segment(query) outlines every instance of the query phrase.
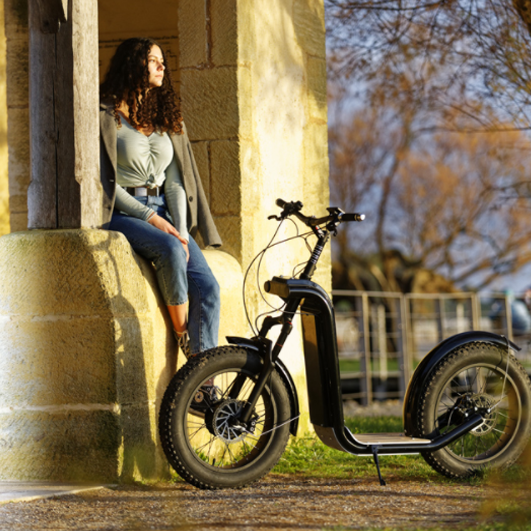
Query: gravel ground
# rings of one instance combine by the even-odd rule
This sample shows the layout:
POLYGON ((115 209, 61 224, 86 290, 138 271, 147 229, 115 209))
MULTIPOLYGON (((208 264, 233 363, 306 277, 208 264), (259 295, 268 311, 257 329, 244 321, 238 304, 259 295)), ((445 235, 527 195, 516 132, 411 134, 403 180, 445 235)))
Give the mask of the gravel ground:
POLYGON ((183 483, 148 486, 123 486, 31 502, 11 503, 0 506, 0 529, 12 531, 63 530, 128 530, 184 530, 221 529, 225 531, 258 530, 313 530, 332 529, 342 526, 347 529, 396 526, 401 527, 427 527, 438 525, 449 527, 476 524, 482 506, 495 493, 484 487, 434 485, 426 482, 397 481, 388 476, 388 486, 382 487, 374 480, 323 480, 271 475, 252 487, 235 491, 201 491, 183 483))
MULTIPOLYGON (((78 530, 83 531, 135 531, 154 530, 158 531, 218 529, 228 531, 261 530, 284 530, 365 529, 376 527, 428 528, 437 525, 452 529, 481 522, 481 516, 500 495, 499 488, 484 486, 435 485, 428 482, 402 481, 390 476, 386 477, 387 486, 380 486, 376 477, 350 480, 313 479, 271 474, 255 485, 241 490, 201 491, 183 482, 150 486, 124 485, 114 489, 107 488, 38 501, 0 504, 0 531, 78 530)), ((345 415, 401 415, 401 403, 378 403, 362 409, 353 402, 345 404, 345 415)))

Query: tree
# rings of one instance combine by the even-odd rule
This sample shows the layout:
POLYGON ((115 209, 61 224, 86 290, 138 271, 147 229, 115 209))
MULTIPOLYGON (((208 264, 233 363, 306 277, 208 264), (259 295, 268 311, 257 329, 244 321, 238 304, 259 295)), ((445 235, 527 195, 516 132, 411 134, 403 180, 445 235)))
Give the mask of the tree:
POLYGON ((527 171, 531 156, 530 142, 522 132, 531 128, 531 61, 529 55, 531 40, 531 2, 516 0, 512 3, 489 0, 423 0, 327 0, 331 90, 330 150, 332 195, 348 210, 365 210, 372 223, 357 229, 365 238, 344 232, 338 241, 340 252, 335 265, 336 282, 346 282, 357 287, 407 291, 418 288, 420 271, 430 272, 429 280, 437 280, 430 289, 453 289, 454 285, 482 288, 501 275, 515 271, 531 259, 527 229, 531 220, 528 199, 530 187, 527 171))
POLYGON ((531 96, 531 2, 524 0, 505 1, 497 0, 327 0, 331 70, 336 79, 348 79, 351 87, 354 81, 357 92, 368 91, 370 101, 376 81, 377 88, 392 92, 410 91, 409 99, 422 99, 431 112, 429 123, 431 127, 448 128, 495 128, 510 122, 512 126, 525 129, 531 126, 529 104, 531 96), (404 85, 396 82, 407 73, 413 82, 404 85))
POLYGON ((478 289, 486 286, 499 276, 517 271, 531 259, 531 211, 526 198, 512 192, 515 183, 525 181, 531 161, 531 146, 526 136, 519 132, 494 133, 472 134, 463 132, 418 134, 416 128, 423 112, 387 104, 357 110, 352 117, 334 125, 330 132, 331 178, 332 201, 348 211, 363 211, 368 215, 365 225, 348 226, 338 236, 335 262, 336 284, 341 283, 360 289, 379 289, 405 292, 418 289, 419 272, 431 271, 443 276, 449 282, 437 282, 436 289, 447 291, 455 285, 478 289))

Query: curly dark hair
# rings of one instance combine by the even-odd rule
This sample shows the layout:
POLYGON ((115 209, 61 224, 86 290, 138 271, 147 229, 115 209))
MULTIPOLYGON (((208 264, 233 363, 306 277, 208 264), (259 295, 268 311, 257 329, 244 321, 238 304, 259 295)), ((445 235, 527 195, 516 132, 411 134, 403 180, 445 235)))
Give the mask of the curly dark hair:
POLYGON ((121 121, 117 110, 124 101, 128 107, 130 124, 135 128, 152 127, 157 131, 182 134, 183 129, 180 108, 180 102, 174 90, 169 69, 165 70, 162 86, 151 88, 149 84, 148 57, 150 51, 154 45, 159 46, 166 65, 166 56, 160 45, 151 38, 131 38, 122 42, 118 47, 112 59, 104 80, 100 87, 100 99, 114 105, 113 113, 116 121, 120 127, 121 121))

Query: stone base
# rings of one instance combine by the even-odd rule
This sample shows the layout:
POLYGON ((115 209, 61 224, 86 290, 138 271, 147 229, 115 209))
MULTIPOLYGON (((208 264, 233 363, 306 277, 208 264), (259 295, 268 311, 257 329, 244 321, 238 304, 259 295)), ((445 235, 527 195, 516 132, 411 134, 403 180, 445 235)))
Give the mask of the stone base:
MULTIPOLYGON (((134 254, 124 236, 115 232, 95 230, 55 230, 13 233, 0 238, 0 479, 73 481, 107 481, 162 478, 168 475, 168 466, 158 442, 157 417, 160 400, 168 383, 182 359, 178 359, 168 315, 160 297, 152 266, 134 254)), ((220 251, 205 251, 205 255, 222 288, 222 318, 221 335, 246 335, 241 298, 242 272, 235 259, 220 251)))

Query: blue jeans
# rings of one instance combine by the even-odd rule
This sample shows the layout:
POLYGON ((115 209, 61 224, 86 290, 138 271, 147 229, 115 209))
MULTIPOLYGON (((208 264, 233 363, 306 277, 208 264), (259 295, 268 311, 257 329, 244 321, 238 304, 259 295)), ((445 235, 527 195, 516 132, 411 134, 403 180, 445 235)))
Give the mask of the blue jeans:
MULTIPOLYGON (((136 253, 152 262, 155 266, 158 283, 166 305, 170 306, 183 304, 189 300, 188 331, 190 339, 190 349, 192 354, 217 346, 220 310, 220 293, 219 286, 200 249, 190 235, 189 242, 190 261, 186 262, 186 254, 180 241, 174 236, 157 229, 147 222, 116 211, 113 214, 109 229, 123 233, 136 253)), ((156 196, 134 197, 139 201, 153 209, 158 215, 171 222, 164 195, 156 196)))

